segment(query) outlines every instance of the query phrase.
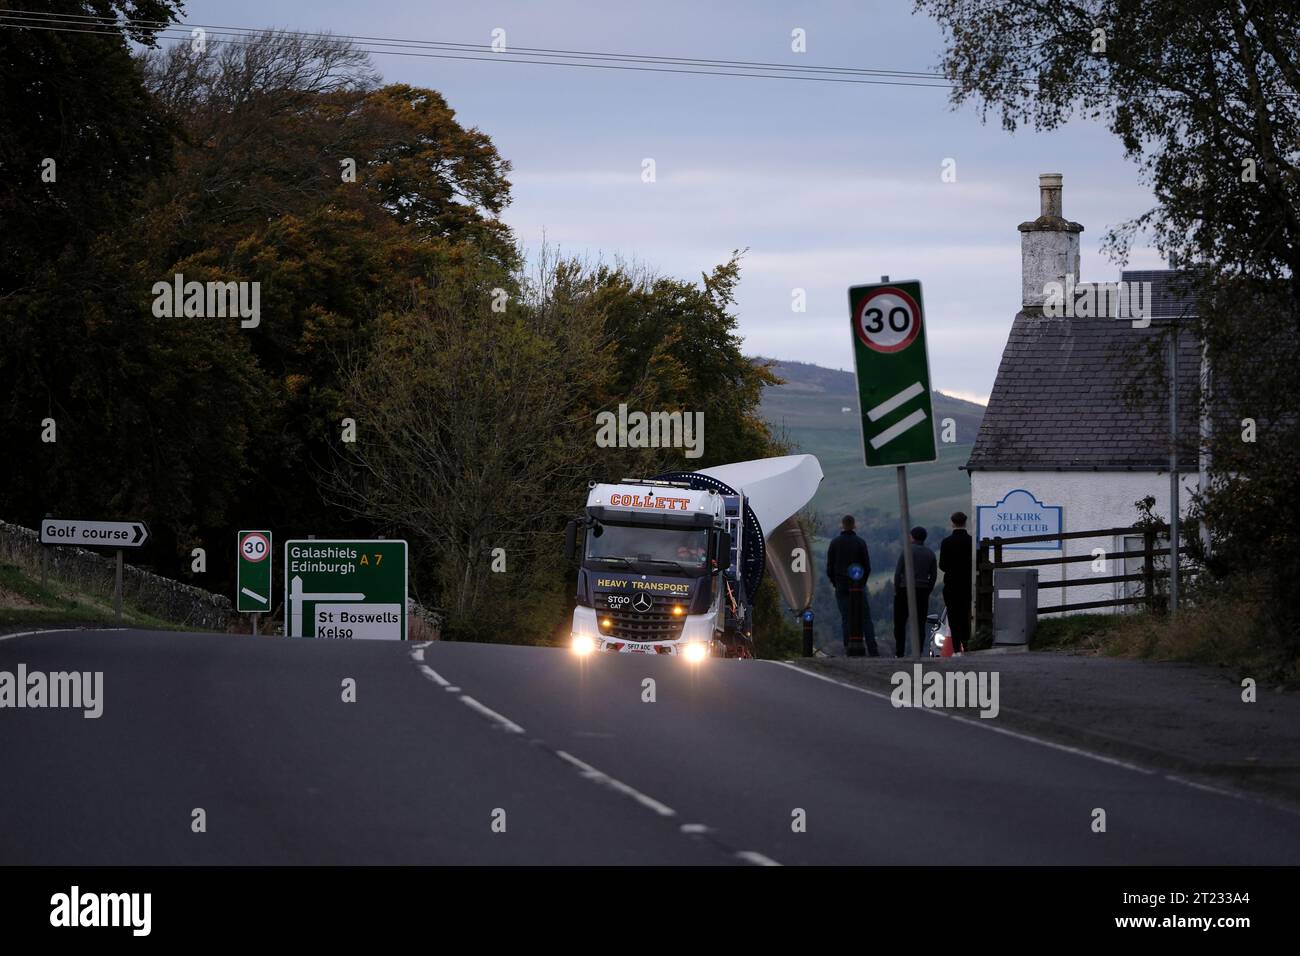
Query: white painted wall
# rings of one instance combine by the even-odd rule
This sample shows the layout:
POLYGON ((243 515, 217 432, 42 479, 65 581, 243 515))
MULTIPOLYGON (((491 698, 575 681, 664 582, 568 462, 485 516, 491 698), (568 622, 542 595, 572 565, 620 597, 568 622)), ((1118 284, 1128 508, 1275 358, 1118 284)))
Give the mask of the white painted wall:
MULTIPOLYGON (((1002 472, 977 470, 971 473, 971 503, 970 528, 973 536, 977 533, 975 508, 994 505, 1010 491, 1023 488, 1047 506, 1061 506, 1062 533, 1133 525, 1139 516, 1134 502, 1150 494, 1155 498, 1154 514, 1167 520, 1169 513, 1169 474, 1152 472, 1068 472, 1046 471, 1002 472)), ((1086 584, 1089 577, 1126 574, 1122 560, 1102 561, 1103 570, 1094 571, 1092 561, 1039 567, 1039 581, 1077 581, 1081 583, 1039 591, 1039 608, 1121 597, 1124 583, 1086 584)), ((1062 551, 1004 550, 1004 560, 1021 560, 1087 554, 1099 546, 1109 552, 1124 550, 1118 536, 1063 541, 1062 551)), ((1198 484, 1198 473, 1180 475, 1180 514, 1185 515, 1198 484)), ((1105 613, 1112 609, 1100 608, 1076 613, 1105 613)))

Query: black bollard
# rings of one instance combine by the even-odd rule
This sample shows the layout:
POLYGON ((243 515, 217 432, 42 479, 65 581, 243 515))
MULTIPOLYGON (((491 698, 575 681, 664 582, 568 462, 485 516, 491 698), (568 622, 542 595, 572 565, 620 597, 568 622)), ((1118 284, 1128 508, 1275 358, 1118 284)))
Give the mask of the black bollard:
POLYGON ((866 652, 864 636, 864 610, 863 595, 864 589, 862 580, 858 579, 851 582, 849 590, 849 641, 847 651, 848 656, 854 657, 865 656, 866 652))

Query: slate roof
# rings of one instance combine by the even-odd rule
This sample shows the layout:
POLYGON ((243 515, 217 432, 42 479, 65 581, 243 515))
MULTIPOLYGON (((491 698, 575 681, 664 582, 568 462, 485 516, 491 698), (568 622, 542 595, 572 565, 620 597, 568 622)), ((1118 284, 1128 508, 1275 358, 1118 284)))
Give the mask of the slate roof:
MULTIPOLYGON (((1163 270, 1156 272, 1124 272, 1123 281, 1152 281, 1153 317, 1148 329, 1134 328, 1129 320, 1106 317, 1058 318, 1020 314, 1015 317, 977 438, 967 465, 968 470, 1027 470, 1078 469, 1156 471, 1168 467, 1169 395, 1163 371, 1153 375, 1151 347, 1159 348, 1161 370, 1166 366, 1167 345, 1158 345, 1173 316, 1188 317, 1195 310, 1170 282, 1176 274, 1163 270)), ((1180 335, 1179 366, 1179 470, 1197 471, 1200 346, 1189 330, 1180 335)))

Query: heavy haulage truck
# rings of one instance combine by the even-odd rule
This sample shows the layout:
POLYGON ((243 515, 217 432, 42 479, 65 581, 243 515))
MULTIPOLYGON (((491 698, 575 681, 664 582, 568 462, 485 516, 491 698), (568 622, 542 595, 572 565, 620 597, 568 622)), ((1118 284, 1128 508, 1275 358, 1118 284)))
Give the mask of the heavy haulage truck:
POLYGON ((710 656, 753 657, 753 600, 766 569, 770 568, 789 606, 797 612, 811 607, 815 582, 810 544, 796 520, 796 513, 810 501, 824 475, 817 459, 808 454, 721 465, 696 472, 673 472, 650 478, 591 484, 584 514, 568 523, 565 544, 566 555, 572 560, 582 546, 570 640, 575 652, 609 651, 682 656, 695 661, 710 656))

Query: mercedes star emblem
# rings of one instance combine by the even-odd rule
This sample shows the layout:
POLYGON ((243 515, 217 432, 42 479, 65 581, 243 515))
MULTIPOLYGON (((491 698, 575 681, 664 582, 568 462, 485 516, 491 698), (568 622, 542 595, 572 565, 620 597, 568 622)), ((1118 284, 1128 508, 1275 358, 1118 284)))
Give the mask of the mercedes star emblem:
POLYGON ((641 613, 648 612, 652 606, 652 601, 646 594, 641 593, 634 598, 632 605, 635 610, 641 613))

